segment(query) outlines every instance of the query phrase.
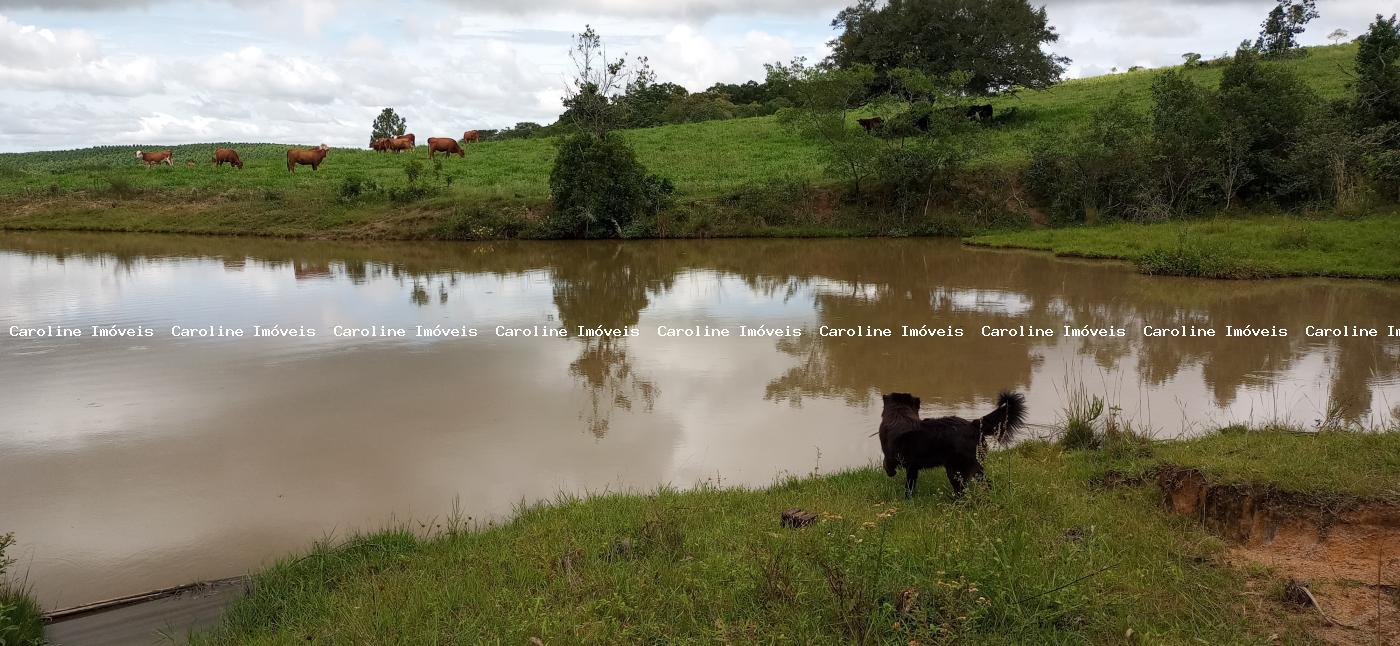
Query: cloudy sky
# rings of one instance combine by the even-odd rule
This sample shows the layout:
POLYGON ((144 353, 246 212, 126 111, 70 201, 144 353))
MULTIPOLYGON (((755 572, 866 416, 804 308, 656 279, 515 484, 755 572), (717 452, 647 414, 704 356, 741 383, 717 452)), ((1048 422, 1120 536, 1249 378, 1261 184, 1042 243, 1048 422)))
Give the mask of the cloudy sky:
MULTIPOLYGON (((102 144, 164 144, 218 141, 264 141, 363 146, 373 118, 383 106, 394 106, 418 135, 459 135, 464 129, 508 126, 519 121, 551 122, 559 112, 571 34, 589 22, 605 37, 612 54, 647 55, 660 77, 697 91, 711 84, 761 78, 763 63, 804 55, 813 59, 825 56, 831 16, 848 2, 837 0, 418 0, 403 2, 358 0, 0 0, 0 151, 56 149, 102 144)), ((1186 50, 1216 56, 1253 34, 1275 0, 1044 0, 1062 40, 1051 49, 1073 59, 1070 77, 1098 75, 1115 67, 1172 65, 1186 50)), ((1321 43, 1335 27, 1359 34, 1376 13, 1400 12, 1400 0, 1322 0, 1320 18, 1303 37, 1307 44, 1321 43)))

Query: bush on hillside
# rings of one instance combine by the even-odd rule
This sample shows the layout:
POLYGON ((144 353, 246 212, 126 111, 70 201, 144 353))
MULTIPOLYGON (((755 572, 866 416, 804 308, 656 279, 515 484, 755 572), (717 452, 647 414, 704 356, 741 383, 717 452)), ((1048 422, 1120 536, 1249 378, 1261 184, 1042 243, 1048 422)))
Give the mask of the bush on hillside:
POLYGON ((549 224, 550 233, 557 237, 598 238, 635 236, 647 221, 669 206, 674 188, 669 180, 652 174, 637 160, 633 151, 620 137, 610 134, 599 137, 586 132, 563 138, 550 177, 550 186, 554 208, 549 224))
POLYGON ((888 223, 902 233, 914 233, 910 225, 927 221, 935 207, 954 201, 953 183, 963 171, 970 156, 968 149, 955 137, 912 137, 898 145, 885 146, 879 149, 873 160, 874 174, 885 199, 887 210, 898 217, 898 222, 888 223))
POLYGON ((1221 154, 1220 148, 1222 127, 1218 97, 1214 91, 1191 81, 1180 71, 1170 70, 1155 78, 1151 90, 1153 101, 1151 120, 1155 174, 1164 208, 1172 215, 1200 213, 1218 194, 1215 187, 1218 178, 1211 171, 1221 154))
POLYGON ((1043 139, 1034 147, 1026 178, 1032 194, 1049 206, 1054 219, 1063 222, 1095 222, 1105 217, 1139 219, 1150 214, 1156 196, 1149 159, 1150 141, 1147 119, 1131 107, 1126 95, 1120 95, 1094 112, 1087 128, 1068 136, 1043 139))
POLYGON ((1291 183, 1286 174, 1287 160, 1304 129, 1321 103, 1315 92, 1290 68, 1261 61, 1260 55, 1248 49, 1240 49, 1223 72, 1219 88, 1219 93, 1225 130, 1232 135, 1232 144, 1244 153, 1242 163, 1252 180, 1240 186, 1239 194, 1243 197, 1261 199, 1289 198, 1287 190, 1291 183))
POLYGON ((1365 121, 1364 126, 1400 122, 1400 23, 1394 15, 1387 19, 1378 15, 1366 34, 1360 37, 1356 61, 1357 76, 1354 86, 1358 111, 1365 121))

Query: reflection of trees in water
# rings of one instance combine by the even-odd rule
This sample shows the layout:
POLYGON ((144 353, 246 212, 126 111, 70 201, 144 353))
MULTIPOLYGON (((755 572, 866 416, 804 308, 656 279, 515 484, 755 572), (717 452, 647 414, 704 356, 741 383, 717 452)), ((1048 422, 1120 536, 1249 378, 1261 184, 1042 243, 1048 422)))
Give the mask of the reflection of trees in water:
POLYGON ((569 373, 583 385, 589 396, 589 409, 585 414, 589 432, 600 438, 607 434, 614 410, 632 411, 635 400, 640 399, 644 410, 650 413, 660 392, 653 381, 637 374, 632 370, 626 339, 589 338, 580 340, 584 344, 579 356, 570 364, 569 373))
POLYGON ((765 398, 799 404, 806 397, 836 397, 855 405, 863 405, 879 392, 906 391, 919 393, 929 404, 950 408, 967 405, 994 395, 1001 389, 1029 386, 1032 373, 1042 359, 1029 341, 1022 339, 983 338, 978 332, 987 319, 965 312, 957 312, 933 299, 929 288, 920 293, 881 288, 872 294, 854 295, 847 293, 820 294, 815 298, 818 322, 800 337, 783 339, 777 349, 798 359, 798 363, 766 386, 765 398), (965 328, 970 334, 959 338, 908 338, 899 336, 902 325, 965 328), (822 337, 817 334, 820 324, 840 329, 867 326, 891 328, 896 337, 822 337))
POLYGON ((1372 411, 1372 384, 1400 377, 1400 343, 1393 339, 1320 339, 1303 337, 1305 326, 1351 324, 1382 329, 1400 316, 1400 300, 1394 287, 1330 281, 1234 282, 1151 278, 1093 263, 1065 262, 1041 255, 957 250, 934 245, 893 241, 852 241, 843 243, 844 253, 824 254, 820 242, 787 255, 770 249, 726 265, 760 290, 802 279, 813 291, 818 325, 890 327, 898 334, 900 325, 958 326, 968 334, 959 339, 817 337, 815 326, 804 337, 780 341, 778 349, 797 358, 798 364, 768 384, 767 398, 798 403, 806 396, 838 397, 856 404, 883 390, 910 390, 928 394, 925 400, 953 408, 994 394, 997 388, 1028 385, 1032 372, 1052 346, 1065 347, 1105 371, 1117 370, 1134 355, 1142 383, 1161 386, 1195 364, 1218 406, 1233 403, 1242 388, 1268 386, 1305 357, 1325 352, 1331 382, 1328 407, 1349 422, 1372 411), (1054 328, 1056 339, 982 338, 981 325, 1000 327, 1030 325, 1054 328), (1143 324, 1165 327, 1187 324, 1216 328, 1218 337, 1142 338, 1143 324), (1225 325, 1289 328, 1289 337, 1225 338, 1225 325), (1064 324, 1094 328, 1126 328, 1126 337, 1063 338, 1064 324))
MULTIPOLYGON (((568 262, 553 265, 553 294, 560 321, 571 335, 577 335, 579 326, 624 329, 638 324, 641 311, 650 303, 650 296, 670 290, 675 271, 665 259, 654 254, 638 254, 636 245, 609 244, 588 246, 568 262)), ((589 431, 599 438, 607 435, 614 410, 631 411, 635 402, 640 400, 645 411, 652 411, 659 390, 653 380, 634 372, 626 338, 577 336, 576 340, 583 345, 578 358, 570 364, 569 372, 588 393, 589 408, 584 414, 589 431)))
POLYGON ((426 306, 429 302, 429 297, 426 289, 423 284, 415 280, 412 284, 410 299, 414 304, 421 307, 426 306))
MULTIPOLYGON (((764 298, 784 301, 811 294, 819 326, 963 326, 968 335, 958 339, 818 338, 814 328, 801 338, 776 340, 778 350, 796 358, 795 365, 771 380, 764 395, 773 400, 800 403, 804 397, 822 396, 860 403, 879 390, 904 389, 927 392, 929 401, 955 407, 992 397, 999 388, 1025 385, 1047 352, 1058 348, 1092 360, 1099 369, 1113 372, 1135 358, 1137 378, 1148 386, 1160 387, 1196 368, 1217 405, 1230 405, 1245 387, 1268 387, 1306 358, 1323 358, 1331 408, 1352 420, 1386 406, 1371 399, 1373 384, 1400 379, 1400 340, 1360 338, 1322 339, 1303 337, 1304 325, 1357 325, 1381 328, 1400 320, 1400 289, 1366 281, 1209 281, 1151 278, 1101 264, 1058 260, 1042 255, 964 249, 947 242, 911 240, 753 240, 614 243, 371 244, 267 239, 85 234, 16 234, 3 240, 4 248, 66 261, 81 260, 115 264, 120 270, 176 258, 217 258, 231 271, 251 264, 324 280, 346 278, 359 285, 388 277, 403 280, 413 302, 423 302, 437 280, 439 303, 447 292, 441 283, 469 275, 515 275, 548 268, 555 279, 554 297, 561 319, 575 334, 577 325, 615 327, 635 325, 651 297, 670 288, 675 276, 691 269, 739 279, 764 298), (981 326, 1043 325, 1059 329, 1065 323, 1093 327, 1125 327, 1127 338, 986 339, 978 333, 981 326), (1143 323, 1164 327, 1185 324, 1215 327, 1221 336, 1145 339, 1139 334, 1143 323), (1224 325, 1290 328, 1289 337, 1224 338, 1224 325)), ((583 349, 570 371, 588 389, 600 412, 618 400, 612 386, 626 394, 622 401, 645 401, 636 375, 625 342, 578 339, 583 349)))

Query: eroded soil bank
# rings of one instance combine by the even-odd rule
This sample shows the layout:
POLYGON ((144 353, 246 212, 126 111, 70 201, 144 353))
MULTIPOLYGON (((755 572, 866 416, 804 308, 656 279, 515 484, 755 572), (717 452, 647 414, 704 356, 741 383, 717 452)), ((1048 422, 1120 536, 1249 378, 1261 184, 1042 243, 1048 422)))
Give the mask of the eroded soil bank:
POLYGON ((1210 530, 1234 543, 1228 553, 1234 566, 1272 571, 1278 584, 1256 593, 1305 609, 1315 617, 1314 634, 1332 643, 1361 644, 1393 643, 1400 638, 1400 540, 1400 505, 1391 502, 1340 496, 1313 496, 1280 490, 1271 486, 1214 483, 1198 469, 1166 467, 1157 470, 1156 481, 1163 494, 1163 505, 1174 512, 1196 518, 1210 530))

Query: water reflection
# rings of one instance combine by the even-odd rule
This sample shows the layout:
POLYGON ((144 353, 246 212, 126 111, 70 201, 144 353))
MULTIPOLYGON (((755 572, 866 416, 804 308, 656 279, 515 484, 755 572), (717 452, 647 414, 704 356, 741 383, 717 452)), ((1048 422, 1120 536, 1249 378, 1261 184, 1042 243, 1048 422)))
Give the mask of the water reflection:
POLYGON ((1362 281, 1219 282, 1142 277, 1115 265, 975 249, 937 240, 727 241, 612 243, 363 244, 124 235, 0 233, 0 326, 150 326, 152 338, 0 338, 0 529, 19 532, 39 595, 55 606, 241 572, 334 531, 380 526, 390 519, 441 515, 456 496, 477 519, 507 515, 514 504, 569 491, 691 483, 714 475, 736 484, 767 484, 778 472, 807 473, 819 452, 824 470, 865 463, 878 452, 869 441, 875 393, 897 389, 919 393, 931 412, 976 413, 1002 388, 1027 391, 1034 422, 1053 422, 1064 381, 1077 378, 1113 396, 1126 415, 1170 435, 1194 422, 1289 417, 1305 423, 1327 416, 1366 424, 1387 418, 1400 400, 1400 338, 1305 338, 1305 326, 1400 327, 1400 286, 1362 281), (171 338, 173 326, 307 326, 320 334, 293 338, 171 338), (479 336, 333 336, 334 327, 475 328, 479 336), (660 326, 731 330, 730 337, 662 338, 655 331, 660 326), (1219 336, 1144 337, 1144 326, 1214 328, 1219 336), (565 338, 496 336, 495 327, 568 329, 565 338), (1225 338, 1226 326, 1288 329, 1288 336, 1225 338), (740 326, 801 329, 801 336, 738 337, 740 326), (1052 328, 1056 336, 983 336, 984 329, 1052 328), (1125 330, 1122 336, 1067 338, 1065 328, 1125 330), (822 328, 866 332, 889 328, 895 336, 823 336, 822 328), (905 326, 963 336, 901 337, 905 326))

